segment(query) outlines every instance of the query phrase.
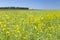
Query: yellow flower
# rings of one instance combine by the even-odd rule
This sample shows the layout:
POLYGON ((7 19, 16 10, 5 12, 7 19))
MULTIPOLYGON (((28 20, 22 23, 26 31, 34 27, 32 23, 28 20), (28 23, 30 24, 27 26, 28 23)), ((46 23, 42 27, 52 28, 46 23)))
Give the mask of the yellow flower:
POLYGON ((17 29, 13 31, 17 32, 15 33, 20 33, 19 29, 17 29))
POLYGON ((38 30, 41 30, 42 26, 41 24, 38 24, 38 30))
POLYGON ((35 17, 34 22, 37 22, 37 19, 35 17))
POLYGON ((50 15, 46 15, 45 18, 46 21, 49 21, 51 19, 50 15))
POLYGON ((3 28, 3 31, 7 30, 5 29, 7 28, 3 28))
POLYGON ((20 33, 20 31, 18 29, 16 32, 20 33))
POLYGON ((52 26, 50 27, 47 28, 51 31, 54 31, 54 26, 52 26))
POLYGON ((33 20, 33 15, 29 15, 29 19, 30 21, 33 20))
POLYGON ((7 15, 5 15, 7 19, 9 19, 9 15, 5 14, 7 15))
POLYGON ((4 24, 2 29, 3 31, 7 30, 7 26, 5 25, 4 24))
POLYGON ((0 22, 0 26, 2 23, 3 22, 0 22))
POLYGON ((4 27, 4 28, 1 29, 4 31, 6 31, 8 29, 4 27))
POLYGON ((6 27, 6 25, 3 26, 6 27))
POLYGON ((6 13, 5 16, 8 16, 6 13))
POLYGON ((14 29, 15 29, 19 30, 20 26, 18 25, 14 25, 14 29))
POLYGON ((36 25, 34 28, 37 29, 36 25))
POLYGON ((10 36, 10 32, 8 30, 6 33, 7 36, 10 36))

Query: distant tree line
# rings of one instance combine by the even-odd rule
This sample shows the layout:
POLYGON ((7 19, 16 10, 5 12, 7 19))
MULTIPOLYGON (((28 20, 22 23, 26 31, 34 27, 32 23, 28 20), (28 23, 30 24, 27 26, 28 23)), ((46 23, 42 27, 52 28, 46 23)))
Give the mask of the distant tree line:
POLYGON ((30 8, 24 7, 0 7, 0 9, 19 9, 28 10, 30 8))

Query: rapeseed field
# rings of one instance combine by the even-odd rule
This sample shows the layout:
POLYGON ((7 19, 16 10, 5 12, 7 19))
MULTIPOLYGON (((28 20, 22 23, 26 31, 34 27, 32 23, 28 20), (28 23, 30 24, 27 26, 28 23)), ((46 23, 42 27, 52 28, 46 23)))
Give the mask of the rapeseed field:
POLYGON ((60 40, 60 10, 0 10, 0 40, 60 40))

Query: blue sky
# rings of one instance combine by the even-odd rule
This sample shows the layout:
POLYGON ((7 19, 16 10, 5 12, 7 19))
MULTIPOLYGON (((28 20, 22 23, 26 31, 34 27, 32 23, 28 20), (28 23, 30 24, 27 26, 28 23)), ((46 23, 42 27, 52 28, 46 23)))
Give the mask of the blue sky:
POLYGON ((0 0, 0 7, 9 7, 13 6, 18 7, 29 7, 31 9, 60 9, 60 0, 0 0))

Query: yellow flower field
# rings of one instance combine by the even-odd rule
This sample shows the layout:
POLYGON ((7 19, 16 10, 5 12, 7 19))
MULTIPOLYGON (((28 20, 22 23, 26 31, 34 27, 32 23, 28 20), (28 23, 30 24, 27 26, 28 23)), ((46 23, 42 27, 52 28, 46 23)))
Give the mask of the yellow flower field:
POLYGON ((0 10, 0 40, 60 40, 60 10, 0 10))

